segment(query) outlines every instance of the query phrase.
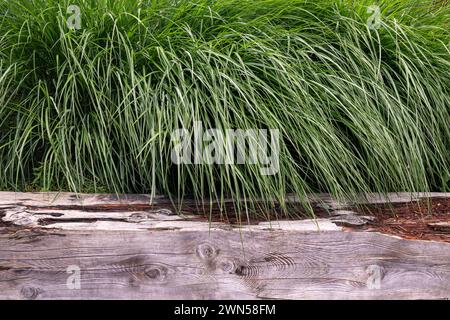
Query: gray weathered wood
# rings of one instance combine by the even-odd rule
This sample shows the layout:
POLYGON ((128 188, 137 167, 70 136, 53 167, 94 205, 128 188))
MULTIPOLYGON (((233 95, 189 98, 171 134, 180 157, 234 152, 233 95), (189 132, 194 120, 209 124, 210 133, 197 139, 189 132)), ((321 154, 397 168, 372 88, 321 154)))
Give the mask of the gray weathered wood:
MULTIPOLYGON (((211 223, 198 217, 174 215, 162 197, 154 198, 151 206, 149 196, 120 196, 97 195, 0 193, 0 299, 263 299, 450 299, 450 243, 430 241, 406 240, 373 232, 350 231, 329 219, 265 222, 238 227, 217 222, 211 223), (80 288, 73 289, 68 281, 73 279, 68 271, 74 266, 80 269, 80 288)), ((391 199, 402 201, 406 196, 393 195, 391 199)), ((328 199, 328 203, 338 208, 336 200, 328 199)), ((434 194, 434 196, 450 196, 447 194, 434 194)))

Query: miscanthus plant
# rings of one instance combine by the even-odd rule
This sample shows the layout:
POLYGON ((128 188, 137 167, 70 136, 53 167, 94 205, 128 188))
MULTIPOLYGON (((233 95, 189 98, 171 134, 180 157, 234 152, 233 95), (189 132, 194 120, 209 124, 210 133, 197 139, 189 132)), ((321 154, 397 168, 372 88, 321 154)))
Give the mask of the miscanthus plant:
POLYGON ((447 1, 407 0, 366 1, 336 0, 147 0, 7 0, 0 3, 0 189, 19 189, 164 194, 176 199, 190 197, 222 203, 230 197, 238 207, 244 199, 253 205, 257 199, 270 207, 276 202, 284 206, 287 194, 295 194, 307 204, 306 197, 311 192, 327 192, 339 197, 350 197, 367 192, 416 191, 449 191, 450 105, 450 8, 447 1), (179 128, 190 130, 199 120, 205 128, 234 129, 278 129, 280 133, 279 170, 275 175, 261 175, 259 166, 246 164, 235 165, 205 164, 177 165, 170 159, 173 148, 172 133, 179 128), (80 9, 79 14, 72 10, 74 5, 80 9))

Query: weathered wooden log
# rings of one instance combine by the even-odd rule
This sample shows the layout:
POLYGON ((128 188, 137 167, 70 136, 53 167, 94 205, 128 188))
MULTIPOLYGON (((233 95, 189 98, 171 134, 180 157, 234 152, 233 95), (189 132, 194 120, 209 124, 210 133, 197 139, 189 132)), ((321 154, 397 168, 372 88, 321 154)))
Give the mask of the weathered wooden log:
MULTIPOLYGON (((317 195, 330 209, 329 216, 320 215, 316 220, 254 221, 249 224, 231 224, 193 214, 175 215, 168 201, 162 198, 154 198, 151 204, 149 196, 78 195, 63 193, 5 193, 0 193, 0 299, 283 299, 450 299, 450 217, 449 204, 450 194, 419 194, 412 198, 429 197, 435 199, 426 216, 418 214, 416 222, 409 214, 402 221, 400 213, 373 215, 350 210, 348 204, 339 203, 325 195, 317 195), (414 232, 414 223, 425 231, 427 240, 414 232)), ((367 201, 374 203, 383 203, 389 200, 395 204, 412 202, 410 194, 394 194, 387 198, 374 195, 367 201)))

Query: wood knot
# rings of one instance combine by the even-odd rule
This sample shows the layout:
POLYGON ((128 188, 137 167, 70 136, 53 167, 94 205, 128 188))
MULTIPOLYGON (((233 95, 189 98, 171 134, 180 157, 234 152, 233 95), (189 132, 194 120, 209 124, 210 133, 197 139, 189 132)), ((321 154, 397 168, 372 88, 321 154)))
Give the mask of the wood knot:
POLYGON ((383 279, 384 275, 384 269, 382 266, 376 265, 369 265, 366 269, 366 273, 368 276, 366 283, 367 288, 370 289, 380 289, 381 287, 381 280, 383 279))
POLYGON ((240 266, 236 266, 234 273, 239 276, 245 276, 247 274, 247 270, 246 266, 242 265, 238 265, 240 266))
POLYGON ((215 247, 208 243, 204 243, 197 246, 196 251, 198 257, 203 260, 212 260, 218 255, 218 251, 215 247))
POLYGON ((236 275, 246 279, 253 279, 257 278, 261 275, 262 271, 262 269, 260 266, 256 266, 248 263, 241 263, 236 266, 234 273, 236 275))
POLYGON ((222 260, 218 262, 218 265, 219 269, 226 273, 232 274, 235 273, 237 267, 235 262, 233 260, 225 259, 227 260, 222 260))
POLYGON ((150 279, 154 280, 155 281, 163 281, 166 279, 168 271, 166 267, 162 266, 149 266, 151 267, 147 267, 144 271, 145 275, 150 279))
POLYGON ((22 287, 20 292, 21 294, 25 299, 32 300, 36 299, 38 296, 42 291, 41 289, 29 286, 25 286, 23 287, 22 287))
MULTIPOLYGON (((284 271, 287 272, 295 272, 296 268, 296 264, 293 258, 287 255, 282 253, 277 253, 271 252, 264 255, 262 260, 267 263, 267 267, 268 266, 275 269, 278 272, 284 271)), ((256 260, 255 262, 257 263, 260 261, 256 260)))

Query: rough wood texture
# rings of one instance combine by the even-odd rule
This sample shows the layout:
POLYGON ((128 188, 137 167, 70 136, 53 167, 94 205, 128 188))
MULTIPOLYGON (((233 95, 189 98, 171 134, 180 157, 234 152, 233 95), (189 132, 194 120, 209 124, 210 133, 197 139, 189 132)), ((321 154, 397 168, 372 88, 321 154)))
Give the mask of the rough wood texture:
MULTIPOLYGON (((0 299, 7 299, 296 299, 450 299, 450 242, 406 240, 374 232, 358 231, 333 223, 371 217, 353 217, 352 213, 340 210, 342 204, 324 195, 315 195, 338 211, 333 219, 264 222, 240 227, 217 222, 211 223, 199 217, 174 215, 164 198, 155 198, 151 204, 148 195, 125 196, 97 195, 0 193, 0 299), (72 282, 79 269, 80 283, 72 282)), ((388 195, 391 201, 411 201, 410 195, 388 195)), ((373 195, 373 202, 383 202, 387 199, 373 195)), ((433 197, 449 197, 449 194, 432 194, 433 197)), ((444 223, 437 228, 447 228, 444 223)))

